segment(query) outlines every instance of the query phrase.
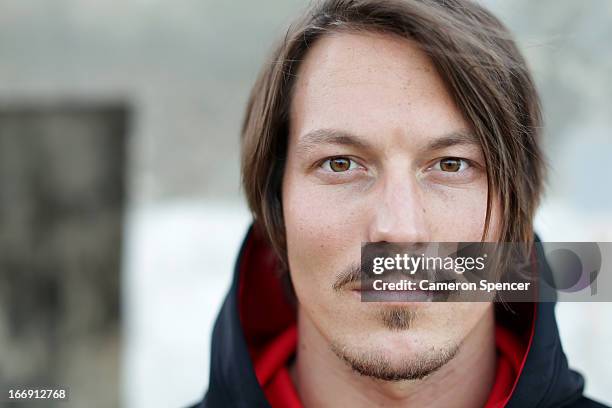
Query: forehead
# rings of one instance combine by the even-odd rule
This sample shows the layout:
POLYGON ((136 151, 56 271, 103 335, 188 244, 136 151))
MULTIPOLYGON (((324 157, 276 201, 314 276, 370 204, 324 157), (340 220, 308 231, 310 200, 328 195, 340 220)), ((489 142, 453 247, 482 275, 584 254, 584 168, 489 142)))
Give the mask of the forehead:
POLYGON ((338 129, 351 133, 366 135, 372 138, 392 139, 401 143, 418 144, 438 135, 450 133, 469 128, 446 89, 445 85, 428 56, 411 40, 390 35, 371 33, 332 33, 318 40, 308 51, 298 71, 292 101, 290 117, 290 134, 293 141, 319 128, 338 129))

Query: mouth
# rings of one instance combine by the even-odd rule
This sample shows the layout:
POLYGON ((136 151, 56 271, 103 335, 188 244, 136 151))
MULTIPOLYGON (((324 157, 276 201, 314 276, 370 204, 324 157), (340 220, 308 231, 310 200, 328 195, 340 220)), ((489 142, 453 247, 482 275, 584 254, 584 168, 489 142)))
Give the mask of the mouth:
MULTIPOLYGON (((354 296, 358 296, 362 302, 423 302, 446 301, 456 291, 442 290, 424 290, 420 288, 419 281, 405 279, 400 281, 384 282, 384 287, 380 281, 368 280, 370 281, 358 281, 348 285, 346 289, 351 292, 354 296)), ((453 280, 440 281, 437 282, 453 282, 453 280)))

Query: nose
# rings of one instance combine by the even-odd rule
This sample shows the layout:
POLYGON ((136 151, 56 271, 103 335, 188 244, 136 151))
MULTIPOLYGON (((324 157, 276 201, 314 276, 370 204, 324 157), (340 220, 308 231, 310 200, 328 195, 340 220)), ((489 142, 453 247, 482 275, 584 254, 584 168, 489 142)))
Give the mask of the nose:
POLYGON ((427 210, 424 205, 423 194, 418 181, 415 177, 408 177, 404 175, 397 177, 388 177, 378 192, 371 213, 368 237, 370 242, 401 242, 422 243, 430 241, 430 231, 427 219, 427 210))

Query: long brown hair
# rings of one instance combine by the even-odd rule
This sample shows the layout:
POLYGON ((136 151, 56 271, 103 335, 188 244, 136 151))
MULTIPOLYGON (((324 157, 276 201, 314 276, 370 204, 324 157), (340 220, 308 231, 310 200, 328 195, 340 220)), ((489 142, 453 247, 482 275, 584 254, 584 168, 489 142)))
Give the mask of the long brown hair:
POLYGON ((524 59, 504 25, 481 5, 464 0, 325 0, 314 4, 300 19, 290 26, 284 38, 276 48, 270 61, 266 63, 251 92, 242 131, 242 182, 256 225, 264 231, 276 251, 283 266, 287 265, 281 189, 287 146, 292 85, 300 63, 306 56, 309 47, 322 36, 335 32, 372 32, 388 34, 413 40, 428 54, 458 107, 479 139, 485 157, 488 180, 488 197, 484 236, 489 228, 493 193, 500 199, 502 220, 500 241, 531 243, 533 239, 532 223, 542 190, 544 166, 539 144, 541 125, 541 114, 539 98, 524 59))

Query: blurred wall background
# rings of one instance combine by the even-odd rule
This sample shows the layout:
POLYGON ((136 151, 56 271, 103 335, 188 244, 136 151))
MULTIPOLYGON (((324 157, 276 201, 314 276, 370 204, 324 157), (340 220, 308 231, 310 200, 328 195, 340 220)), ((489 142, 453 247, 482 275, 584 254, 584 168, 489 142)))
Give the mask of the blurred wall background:
POLYGON ((69 385, 73 393, 70 399, 71 406, 116 406, 118 402, 119 289, 124 204, 125 148, 128 113, 122 106, 102 105, 29 105, 24 107, 1 105, 0 110, 0 384, 3 388, 1 402, 5 402, 5 386, 36 386, 69 385), (92 381, 97 378, 107 378, 104 382, 92 381))
MULTIPOLYGON (((130 125, 122 136, 127 152, 123 175, 126 188, 126 205, 117 207, 125 220, 115 240, 122 247, 121 268, 105 265, 107 275, 117 274, 120 286, 107 296, 120 296, 121 347, 100 347, 95 341, 103 335, 91 325, 95 318, 85 314, 82 332, 96 335, 75 338, 85 354, 72 353, 82 380, 90 385, 73 384, 73 395, 84 390, 102 406, 153 407, 181 406, 199 399, 206 388, 210 329, 229 281, 236 251, 250 220, 239 188, 238 133, 248 92, 273 43, 293 16, 308 3, 295 0, 232 1, 192 0, 108 0, 5 0, 0 4, 0 130, 9 118, 1 112, 63 105, 103 106, 120 105, 128 112, 130 125), (119 368, 101 376, 90 360, 90 350, 99 350, 102 361, 120 361, 119 368)), ((484 0, 510 27, 528 59, 541 92, 545 111, 545 147, 551 166, 548 192, 535 224, 544 241, 612 240, 612 134, 612 3, 607 0, 577 1, 484 0)), ((611 304, 560 304, 558 308, 560 330, 571 364, 587 373, 587 394, 612 404, 612 393, 605 380, 610 376, 611 304)), ((27 295, 22 286, 5 284, 8 275, 16 273, 4 264, 0 258, 0 294, 4 312, 0 314, 0 354, 14 356, 12 363, 25 367, 48 366, 39 353, 24 353, 11 333, 7 303, 24 302, 27 295)), ((72 144, 44 125, 38 133, 64 147, 60 157, 79 157, 72 144)), ((38 322, 40 314, 31 312, 29 319, 40 326, 33 332, 45 336, 63 322, 38 322)), ((73 283, 75 270, 58 268, 58 279, 73 283)), ((66 131, 74 137, 88 137, 92 129, 72 127, 66 131)), ((2 138, 26 139, 33 135, 2 131, 2 138)), ((15 210, 0 206, 0 219, 12 218, 15 210)), ((58 380, 66 379, 62 366, 51 369, 58 380)), ((70 171, 81 172, 90 162, 77 162, 70 171)), ((44 166, 29 155, 24 157, 30 167, 44 166)), ((103 132, 93 132, 95 140, 111 137, 103 132)), ((4 166, 3 183, 18 182, 19 178, 7 178, 4 166)), ((70 303, 72 314, 87 309, 70 303)), ((107 222, 96 213, 91 218, 102 225, 107 222)), ((0 373, 10 367, 4 357, 0 373)), ((76 292, 87 286, 85 277, 76 292)))

